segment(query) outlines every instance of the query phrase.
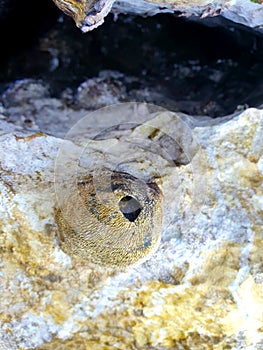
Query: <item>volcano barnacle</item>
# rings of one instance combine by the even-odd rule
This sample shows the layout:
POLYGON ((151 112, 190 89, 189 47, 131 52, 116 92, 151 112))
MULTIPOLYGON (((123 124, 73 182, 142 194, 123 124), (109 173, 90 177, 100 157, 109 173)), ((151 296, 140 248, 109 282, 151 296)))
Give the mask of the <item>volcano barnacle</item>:
POLYGON ((123 267, 140 263, 148 259, 158 247, 161 235, 163 194, 155 182, 144 182, 127 173, 112 171, 105 169, 104 176, 94 179, 94 175, 88 175, 77 181, 77 191, 73 191, 75 187, 69 187, 60 206, 55 212, 55 217, 58 229, 62 249, 67 253, 79 256, 93 263, 108 266, 123 267), (110 183, 106 184, 105 178, 110 179, 110 183))

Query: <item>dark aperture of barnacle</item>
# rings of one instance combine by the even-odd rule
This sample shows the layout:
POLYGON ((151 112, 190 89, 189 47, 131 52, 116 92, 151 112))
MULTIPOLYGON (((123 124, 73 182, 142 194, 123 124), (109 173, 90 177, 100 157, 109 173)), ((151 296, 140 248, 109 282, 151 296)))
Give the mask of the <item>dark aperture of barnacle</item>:
POLYGON ((130 221, 133 222, 137 219, 142 209, 141 204, 134 198, 130 196, 124 196, 119 202, 119 206, 120 210, 124 216, 126 218, 130 221))

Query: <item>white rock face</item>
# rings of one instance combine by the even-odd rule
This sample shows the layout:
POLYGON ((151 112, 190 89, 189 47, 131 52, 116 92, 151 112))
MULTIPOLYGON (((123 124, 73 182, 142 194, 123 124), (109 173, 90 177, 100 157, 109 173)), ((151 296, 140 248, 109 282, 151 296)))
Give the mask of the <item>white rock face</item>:
POLYGON ((263 29, 263 4, 257 3, 250 0, 212 1, 200 0, 202 1, 177 1, 173 0, 163 1, 154 0, 150 1, 138 0, 122 0, 120 1, 116 1, 113 7, 114 12, 137 14, 149 16, 162 12, 170 12, 179 11, 186 16, 201 16, 201 18, 220 15, 223 17, 240 24, 257 29, 263 29))
POLYGON ((146 16, 151 16, 160 13, 176 13, 182 16, 190 17, 191 16, 197 16, 201 18, 216 16, 220 15, 232 21, 255 29, 262 33, 263 21, 263 5, 261 0, 222 0, 218 1, 214 0, 194 0, 190 1, 180 0, 167 0, 163 1, 157 0, 114 0, 87 0, 83 1, 67 0, 53 0, 58 7, 66 13, 71 15, 74 19, 78 27, 84 32, 89 32, 104 23, 104 19, 108 14, 112 10, 116 15, 120 13, 141 15, 146 16))
POLYGON ((256 3, 249 0, 239 0, 235 1, 231 1, 230 4, 232 5, 222 11, 222 16, 233 21, 244 25, 250 27, 257 29, 263 29, 263 4, 256 3))
POLYGON ((6 123, 2 124, 0 143, 1 174, 0 215, 0 349, 90 349, 113 348, 160 349, 183 348, 200 349, 206 346, 216 349, 230 348, 237 349, 263 349, 263 260, 262 256, 263 242, 263 110, 249 109, 229 120, 225 119, 210 122, 208 117, 202 124, 190 117, 168 112, 152 112, 143 105, 127 112, 123 106, 119 113, 114 113, 115 125, 120 121, 123 127, 109 128, 112 120, 92 115, 87 118, 86 131, 81 123, 70 131, 67 141, 40 133, 29 134, 6 123), (142 265, 120 270, 114 270, 95 266, 74 256, 67 255, 60 247, 54 222, 54 209, 56 202, 54 183, 54 168, 59 149, 62 145, 71 151, 66 157, 68 169, 73 165, 80 154, 78 165, 84 172, 95 165, 114 165, 144 179, 156 173, 161 176, 164 196, 164 215, 161 244, 156 253, 142 265), (128 127, 135 110, 142 124, 128 127), (100 136, 91 141, 96 129, 100 136), (75 130, 82 131, 81 135, 76 134, 75 130))

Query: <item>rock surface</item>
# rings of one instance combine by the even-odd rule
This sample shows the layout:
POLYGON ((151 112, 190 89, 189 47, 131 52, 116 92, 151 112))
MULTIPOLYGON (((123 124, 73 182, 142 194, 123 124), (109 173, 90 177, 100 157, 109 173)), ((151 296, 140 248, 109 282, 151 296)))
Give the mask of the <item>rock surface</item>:
MULTIPOLYGON (((263 349, 263 228, 263 110, 249 109, 229 120, 204 118, 202 122, 186 116, 167 112, 152 113, 145 105, 138 105, 136 109, 119 107, 112 120, 89 115, 84 137, 62 139, 39 133, 26 132, 20 126, 1 121, 0 155, 1 159, 0 254, 0 348, 4 350, 27 349, 190 349, 263 349), (120 158, 127 161, 122 166, 138 176, 148 176, 156 172, 162 177, 165 206, 161 246, 153 257, 142 265, 123 270, 113 270, 102 268, 66 254, 60 249, 54 224, 54 207, 56 203, 54 184, 54 164, 59 148, 64 145, 69 145, 68 165, 74 165, 76 156, 82 151, 81 165, 84 170, 92 164, 117 164, 120 158), (135 112, 141 124, 130 129, 128 124, 135 112), (113 121, 119 120, 123 127, 110 128, 113 121), (178 159, 184 153, 188 158, 188 163, 178 159), (160 144, 164 152, 155 151, 160 144), (163 133, 151 133, 161 129, 163 133), (89 141, 99 133, 95 140, 89 141)), ((83 129, 81 124, 72 128, 70 134, 83 129)))
POLYGON ((134 1, 128 0, 124 0, 120 1, 116 1, 112 11, 145 15, 153 15, 162 12, 174 12, 178 11, 182 13, 183 16, 199 16, 202 18, 220 15, 232 21, 252 28, 263 30, 263 4, 259 1, 244 0, 224 1, 208 1, 204 0, 198 1, 181 1, 169 0, 165 1, 153 0, 149 1, 139 0, 134 1))
POLYGON ((261 1, 241 0, 236 0, 232 1, 226 0, 217 1, 199 0, 188 1, 168 0, 164 1, 156 0, 123 0, 119 1, 109 0, 84 0, 80 1, 58 0, 53 0, 64 12, 71 15, 74 19, 77 25, 82 31, 86 32, 96 28, 104 22, 104 18, 109 12, 112 6, 112 10, 114 14, 122 13, 137 14, 146 16, 150 16, 159 13, 175 12, 187 17, 192 16, 199 16, 202 18, 221 15, 225 18, 237 23, 253 28, 262 30, 263 24, 263 5, 261 1))

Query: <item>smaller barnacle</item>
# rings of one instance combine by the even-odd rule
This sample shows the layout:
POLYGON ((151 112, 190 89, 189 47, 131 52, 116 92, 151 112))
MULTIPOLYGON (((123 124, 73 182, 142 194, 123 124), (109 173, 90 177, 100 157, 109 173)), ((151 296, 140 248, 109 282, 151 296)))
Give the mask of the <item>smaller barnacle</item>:
POLYGON ((61 248, 67 253, 79 256, 91 262, 105 266, 118 267, 124 267, 145 261, 157 248, 160 242, 162 221, 162 193, 156 182, 144 182, 127 173, 112 171, 104 168, 104 175, 107 174, 106 178, 111 182, 105 187, 105 175, 94 180, 93 175, 88 175, 77 181, 76 192, 73 188, 68 191, 63 202, 55 212, 55 220, 58 226, 61 248), (110 190, 105 194, 105 188, 110 190))
POLYGON ((92 30, 100 25, 104 22, 104 18, 107 16, 110 11, 115 0, 53 0, 58 7, 65 13, 73 18, 76 24, 83 32, 87 32, 92 30))

